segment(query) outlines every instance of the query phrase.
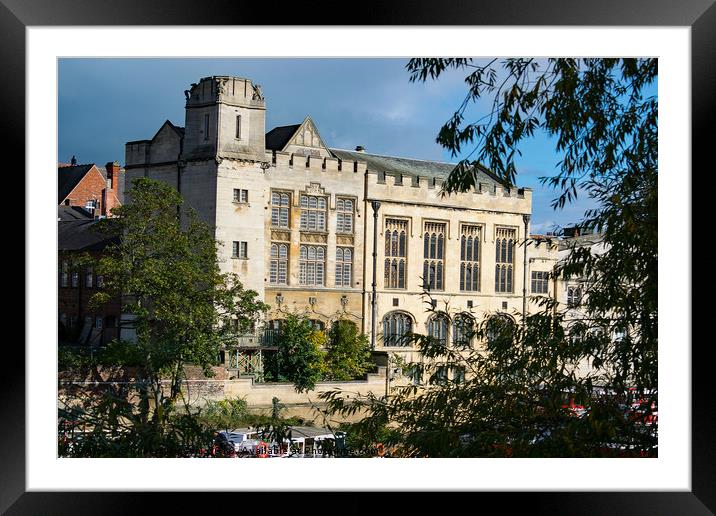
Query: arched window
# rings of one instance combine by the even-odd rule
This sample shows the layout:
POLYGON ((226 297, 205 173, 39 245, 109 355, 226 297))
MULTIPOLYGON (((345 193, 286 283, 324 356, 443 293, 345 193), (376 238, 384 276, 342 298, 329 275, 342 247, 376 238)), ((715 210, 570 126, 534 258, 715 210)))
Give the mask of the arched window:
POLYGON ((514 257, 513 249, 516 237, 516 230, 509 228, 497 228, 496 233, 496 257, 495 280, 495 291, 509 293, 513 292, 513 279, 514 257))
POLYGON ((436 314, 428 321, 428 335, 433 338, 442 346, 447 346, 448 319, 445 314, 436 314))
POLYGON ((452 343, 455 348, 462 349, 471 347, 472 341, 475 331, 475 323, 474 319, 470 314, 464 313, 460 313, 455 316, 453 323, 452 343))
POLYGON ((300 202, 301 207, 300 226, 301 230, 316 231, 326 231, 326 198, 324 197, 301 195, 300 202))
POLYGON ((336 251, 336 257, 335 282, 336 286, 350 287, 352 280, 352 257, 353 253, 351 248, 342 248, 338 247, 336 251))
POLYGON ((272 194, 272 226, 276 227, 287 228, 289 227, 290 198, 288 193, 274 192, 272 194))
POLYGON ((462 234, 460 241, 460 290, 478 292, 480 288, 480 236, 482 233, 482 227, 465 224, 461 228, 462 234))
POLYGON ((287 284, 288 254, 288 245, 275 243, 271 245, 270 252, 270 259, 269 282, 272 284, 287 284))
POLYGON ((390 346, 406 346, 410 343, 406 341, 405 336, 412 331, 412 319, 408 314, 401 312, 390 312, 383 318, 383 345, 387 347, 390 346))
POLYGON ((408 221, 395 219, 386 219, 385 262, 384 286, 387 288, 406 288, 406 280, 405 276, 407 255, 407 237, 408 221))
POLYGON ((299 283, 302 285, 319 286, 323 286, 325 281, 325 248, 321 246, 300 246, 299 276, 299 283))
POLYGON ((446 223, 425 222, 424 245, 423 284, 423 288, 430 290, 442 290, 444 282, 443 270, 444 268, 444 236, 446 229, 446 223))
POLYGON ((567 306, 570 308, 574 308, 578 306, 581 300, 582 295, 581 291, 581 287, 577 286, 572 287, 568 287, 567 292, 567 306))
POLYGON ((511 342, 516 323, 510 315, 503 313, 493 315, 489 318, 486 324, 488 346, 496 345, 500 343, 504 343, 511 342))
POLYGON ((267 321, 264 331, 263 338, 263 345, 268 346, 272 346, 276 344, 280 335, 282 328, 283 324, 283 320, 279 319, 275 319, 273 320, 267 321))

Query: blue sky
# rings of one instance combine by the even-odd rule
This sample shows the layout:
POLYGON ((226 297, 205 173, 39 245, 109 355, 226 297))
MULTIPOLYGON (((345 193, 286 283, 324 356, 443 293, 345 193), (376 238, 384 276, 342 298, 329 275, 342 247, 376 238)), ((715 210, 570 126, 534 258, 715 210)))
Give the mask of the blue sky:
MULTIPOLYGON (((425 83, 410 83, 405 59, 230 59, 142 58, 122 59, 103 58, 99 59, 60 59, 58 64, 59 84, 58 113, 58 162, 69 162, 74 154, 79 163, 104 163, 117 160, 124 165, 124 144, 128 141, 151 138, 167 118, 178 126, 184 126, 184 90, 203 76, 232 75, 248 78, 261 85, 267 103, 266 130, 279 126, 299 123, 310 114, 328 147, 351 149, 361 144, 371 153, 453 162, 457 160, 435 142, 438 130, 461 103, 466 91, 462 72, 451 72, 425 83)), ((549 231, 555 224, 566 225, 578 221, 591 202, 584 198, 555 212, 549 203, 557 194, 539 183, 538 177, 555 175, 559 158, 551 141, 541 135, 523 144, 516 183, 533 189, 533 232, 549 231)))

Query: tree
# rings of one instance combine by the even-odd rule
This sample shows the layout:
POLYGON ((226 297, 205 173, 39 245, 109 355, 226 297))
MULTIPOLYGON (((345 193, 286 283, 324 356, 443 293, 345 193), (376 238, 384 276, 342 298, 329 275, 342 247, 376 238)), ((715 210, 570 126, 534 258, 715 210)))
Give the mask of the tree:
POLYGON ((341 319, 334 324, 329 332, 329 347, 325 358, 326 366, 326 378, 330 380, 352 380, 363 377, 374 365, 371 358, 370 344, 365 334, 359 334, 357 326, 353 322, 341 319))
POLYGON ((466 381, 446 381, 423 389, 408 386, 389 399, 368 399, 345 404, 334 391, 323 396, 334 410, 347 414, 362 403, 379 422, 399 426, 400 432, 393 438, 407 456, 484 456, 512 454, 530 456, 591 456, 605 454, 614 443, 628 444, 635 453, 654 453, 657 426, 644 423, 657 397, 657 97, 649 93, 657 78, 657 59, 509 59, 477 63, 470 59, 411 59, 407 66, 412 82, 437 78, 448 69, 469 71, 465 79, 468 90, 464 100, 438 134, 437 141, 457 156, 469 145, 474 150, 456 166, 443 185, 443 195, 474 189, 476 169, 482 169, 513 185, 517 174, 515 163, 521 143, 541 131, 553 137, 562 156, 556 176, 540 179, 558 192, 552 206, 558 210, 585 192, 598 206, 586 212, 579 226, 601 232, 606 251, 599 255, 586 248, 574 247, 555 273, 565 277, 578 276, 589 279, 584 298, 581 338, 572 338, 564 332, 564 316, 551 301, 543 303, 543 309, 527 318, 524 325, 503 325, 487 319, 478 324, 473 336, 484 346, 466 354, 456 353, 425 335, 410 335, 423 354, 444 369, 467 368, 466 381), (473 122, 465 122, 470 104, 488 97, 487 110, 473 122), (579 417, 565 397, 587 404, 588 415, 579 417), (585 376, 575 374, 575 366, 589 359, 592 371, 585 376), (637 409, 628 409, 634 401, 644 401, 637 409), (610 335, 617 330, 623 337, 615 341, 610 335))
MULTIPOLYGON (((131 317, 136 333, 136 342, 114 343, 113 357, 131 356, 132 361, 139 364, 136 387, 140 405, 119 403, 118 398, 107 393, 116 410, 123 413, 122 419, 133 422, 128 429, 151 431, 155 436, 144 449, 134 451, 139 455, 152 454, 156 449, 149 444, 161 441, 176 411, 176 404, 180 397, 185 365, 189 363, 201 366, 208 377, 212 375, 211 366, 215 365, 222 345, 231 342, 237 331, 250 326, 267 308, 252 290, 245 290, 235 274, 221 274, 213 231, 185 206, 179 193, 167 184, 145 178, 134 179, 129 195, 131 201, 112 211, 116 217, 98 222, 100 229, 120 237, 118 244, 109 246, 96 266, 97 273, 105 277, 104 287, 93 296, 91 304, 100 305, 118 296, 122 297, 122 311, 131 317)), ((110 422, 95 416, 93 426, 110 422)), ((92 403, 85 408, 92 410, 92 403)))
POLYGON ((327 339, 324 332, 314 330, 311 321, 306 317, 296 314, 288 314, 283 321, 276 342, 278 349, 274 356, 267 360, 266 370, 266 378, 278 381, 289 381, 293 383, 297 392, 313 390, 316 383, 322 379, 324 371, 324 353, 321 348, 325 346, 327 339))

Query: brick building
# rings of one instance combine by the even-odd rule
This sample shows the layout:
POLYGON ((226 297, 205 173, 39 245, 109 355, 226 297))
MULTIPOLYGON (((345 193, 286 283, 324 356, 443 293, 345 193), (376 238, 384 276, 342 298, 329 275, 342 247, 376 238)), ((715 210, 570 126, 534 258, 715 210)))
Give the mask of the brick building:
POLYGON ((123 171, 117 162, 108 162, 104 168, 98 167, 94 164, 62 164, 58 165, 58 205, 84 208, 96 218, 111 216, 111 209, 121 204, 124 186, 123 171))
POLYGON ((118 335, 118 327, 121 311, 121 300, 117 298, 99 308, 94 309, 89 306, 90 299, 97 290, 102 288, 103 278, 95 273, 92 267, 83 263, 82 258, 86 256, 97 259, 107 246, 117 242, 117 237, 110 237, 97 231, 95 227, 96 220, 89 218, 72 220, 62 220, 58 222, 58 303, 59 343, 98 346, 105 345, 118 335))

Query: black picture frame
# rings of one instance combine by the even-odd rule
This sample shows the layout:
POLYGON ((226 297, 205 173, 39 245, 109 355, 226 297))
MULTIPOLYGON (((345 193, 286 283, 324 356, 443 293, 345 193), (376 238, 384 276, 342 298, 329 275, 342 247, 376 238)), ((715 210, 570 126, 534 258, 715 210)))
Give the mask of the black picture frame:
MULTIPOLYGON (((266 3, 220 0, 200 3, 183 0, 109 0, 90 2, 79 0, 0 0, 0 54, 4 71, 0 86, 0 101, 6 133, 2 145, 13 152, 12 171, 24 170, 25 128, 25 30, 27 26, 146 25, 246 25, 250 20, 252 25, 344 25, 348 19, 352 25, 507 25, 687 26, 691 27, 692 119, 692 170, 711 171, 710 154, 715 133, 713 118, 716 101, 716 7, 713 0, 672 1, 668 0, 565 0, 437 2, 407 0, 344 4, 340 15, 334 2, 320 1, 310 2, 310 9, 272 9, 268 15, 266 3)), ((495 502, 504 507, 507 501, 512 511, 519 505, 531 514, 713 514, 716 510, 716 450, 713 411, 716 388, 709 378, 716 353, 709 338, 691 341, 691 329, 685 329, 683 343, 661 343, 692 348, 692 488, 691 492, 479 493, 479 505, 495 502)), ((161 512, 188 508, 192 500, 206 507, 217 503, 217 494, 208 494, 210 501, 200 495, 170 493, 162 494, 25 492, 25 357, 22 348, 6 349, 3 356, 13 367, 3 367, 0 441, 0 512, 11 514, 118 514, 145 513, 161 495, 161 512)), ((354 493, 345 493, 340 502, 343 507, 362 512, 378 510, 385 503, 354 493)), ((265 510, 266 497, 234 498, 221 500, 245 511, 265 510)), ((693 307, 692 321, 703 320, 705 307, 692 300, 682 300, 693 307)), ((401 512, 422 498, 417 496, 401 497, 401 512)), ((299 504, 304 507, 315 505, 315 500, 299 504)), ((700 220, 692 215, 693 225, 700 220)))

